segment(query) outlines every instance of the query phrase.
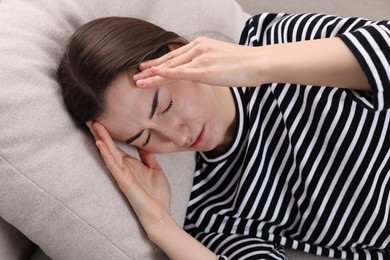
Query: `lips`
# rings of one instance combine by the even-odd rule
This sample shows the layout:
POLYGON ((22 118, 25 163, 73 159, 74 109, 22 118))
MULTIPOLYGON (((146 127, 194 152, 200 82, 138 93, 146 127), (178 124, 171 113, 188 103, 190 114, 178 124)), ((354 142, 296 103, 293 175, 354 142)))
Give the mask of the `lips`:
POLYGON ((205 127, 203 126, 200 133, 199 134, 194 142, 190 147, 193 148, 197 148, 202 142, 204 138, 205 127))

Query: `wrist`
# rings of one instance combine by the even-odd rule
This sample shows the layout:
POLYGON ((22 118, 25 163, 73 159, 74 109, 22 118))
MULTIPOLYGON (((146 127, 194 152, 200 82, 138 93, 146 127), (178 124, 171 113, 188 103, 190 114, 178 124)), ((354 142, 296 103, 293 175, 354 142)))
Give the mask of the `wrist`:
POLYGON ((290 82, 288 80, 291 75, 290 70, 294 65, 293 57, 287 53, 286 49, 287 45, 283 46, 279 44, 280 45, 269 45, 263 46, 258 48, 258 59, 262 62, 258 68, 258 72, 261 76, 262 84, 273 83, 285 83, 290 82))
POLYGON ((173 220, 171 216, 168 215, 152 228, 147 231, 148 236, 151 241, 163 250, 170 259, 179 259, 196 260, 200 259, 205 260, 213 260, 217 259, 216 255, 211 251, 190 235, 185 231, 173 220))
POLYGON ((154 243, 158 245, 159 245, 164 238, 166 238, 166 234, 172 232, 177 229, 181 229, 172 218, 169 214, 163 216, 158 222, 157 222, 152 225, 148 225, 148 226, 145 230, 149 239, 154 243))
POLYGON ((268 46, 262 47, 252 47, 244 46, 247 48, 245 53, 243 50, 240 54, 243 58, 242 71, 244 71, 242 81, 246 82, 245 86, 258 86, 267 83, 271 83, 267 80, 271 77, 269 73, 271 71, 270 67, 270 63, 272 60, 268 46))

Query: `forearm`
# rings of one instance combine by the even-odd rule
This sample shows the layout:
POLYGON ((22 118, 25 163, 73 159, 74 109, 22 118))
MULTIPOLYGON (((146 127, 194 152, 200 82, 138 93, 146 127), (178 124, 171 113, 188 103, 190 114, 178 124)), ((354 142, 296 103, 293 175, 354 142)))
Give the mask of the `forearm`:
POLYGON ((193 259, 196 260, 200 259, 209 260, 207 259, 214 260, 218 257, 211 251, 191 236, 175 223, 175 221, 170 217, 166 217, 162 223, 159 223, 157 227, 153 227, 151 230, 147 231, 149 239, 163 250, 167 255, 171 259, 185 259, 189 260, 193 259))
POLYGON ((258 75, 262 75, 260 80, 264 83, 293 83, 307 85, 327 86, 370 91, 371 88, 365 75, 358 62, 352 53, 339 37, 308 41, 270 45, 256 48, 258 62, 260 62, 258 75))

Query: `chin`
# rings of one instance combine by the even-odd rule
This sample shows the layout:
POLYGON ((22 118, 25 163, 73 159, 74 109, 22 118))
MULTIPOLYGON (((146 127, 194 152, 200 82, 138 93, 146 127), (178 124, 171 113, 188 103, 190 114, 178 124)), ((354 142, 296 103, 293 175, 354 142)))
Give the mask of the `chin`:
POLYGON ((217 147, 218 149, 218 145, 212 144, 207 144, 207 147, 201 147, 197 149, 197 151, 204 152, 210 152, 216 149, 217 147))

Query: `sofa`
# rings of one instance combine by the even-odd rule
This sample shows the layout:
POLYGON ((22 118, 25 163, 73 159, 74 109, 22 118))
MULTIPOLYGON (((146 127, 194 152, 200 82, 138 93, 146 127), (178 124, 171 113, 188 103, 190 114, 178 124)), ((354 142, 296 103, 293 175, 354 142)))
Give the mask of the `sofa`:
MULTIPOLYGON (((56 69, 69 37, 79 25, 96 18, 106 16, 130 16, 150 21, 179 34, 190 40, 202 35, 230 42, 237 42, 244 23, 253 14, 266 11, 289 12, 325 12, 348 16, 364 16, 374 19, 386 18, 390 10, 389 0, 375 0, 361 4, 351 0, 314 1, 310 0, 295 1, 223 0, 188 0, 184 1, 172 0, 91 0, 0 0, 0 218, 0 259, 34 259, 38 260, 57 259, 166 259, 165 254, 149 241, 128 203, 105 168, 91 135, 85 133, 72 121, 62 102, 59 87, 56 81, 56 69), (371 5, 370 10, 365 10, 367 5, 371 5)), ((172 189, 172 215, 179 225, 183 223, 191 186, 195 159, 193 152, 165 155, 159 155, 158 159, 168 178, 172 189)), ((289 250, 289 259, 327 259, 289 250)), ((127 152, 136 156, 135 149, 118 144, 127 152)))

